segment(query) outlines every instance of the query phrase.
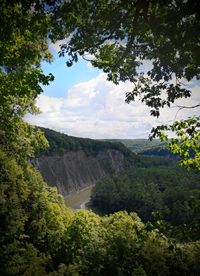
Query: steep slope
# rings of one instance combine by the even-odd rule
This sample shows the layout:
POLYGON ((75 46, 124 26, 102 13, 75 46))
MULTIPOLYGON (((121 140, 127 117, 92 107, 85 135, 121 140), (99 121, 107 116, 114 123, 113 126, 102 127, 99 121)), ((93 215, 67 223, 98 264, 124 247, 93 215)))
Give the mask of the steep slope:
POLYGON ((96 183, 96 181, 110 175, 116 175, 122 171, 126 164, 126 159, 131 153, 122 144, 98 141, 90 139, 79 138, 73 137, 47 129, 42 129, 44 132, 50 146, 46 151, 39 152, 37 157, 31 160, 33 165, 38 168, 46 182, 51 186, 55 186, 58 188, 58 192, 65 196, 79 190, 96 183))
POLYGON ((112 149, 108 150, 100 151, 96 156, 88 155, 82 150, 75 152, 71 151, 65 153, 61 155, 56 154, 51 156, 45 155, 41 156, 32 160, 32 163, 39 169, 47 183, 51 186, 57 186, 59 193, 66 195, 83 188, 96 183, 96 181, 104 177, 112 174, 116 174, 123 170, 124 162, 124 156, 122 152, 115 150, 112 149))

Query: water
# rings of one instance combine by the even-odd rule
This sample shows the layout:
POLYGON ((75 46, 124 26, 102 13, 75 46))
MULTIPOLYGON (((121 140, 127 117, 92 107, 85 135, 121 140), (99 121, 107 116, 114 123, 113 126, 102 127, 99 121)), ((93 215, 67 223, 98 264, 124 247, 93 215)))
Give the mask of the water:
POLYGON ((66 206, 67 206, 74 210, 82 209, 86 210, 87 209, 86 205, 90 200, 92 188, 94 186, 90 186, 86 188, 85 188, 82 190, 78 191, 71 195, 66 197, 65 200, 66 206))

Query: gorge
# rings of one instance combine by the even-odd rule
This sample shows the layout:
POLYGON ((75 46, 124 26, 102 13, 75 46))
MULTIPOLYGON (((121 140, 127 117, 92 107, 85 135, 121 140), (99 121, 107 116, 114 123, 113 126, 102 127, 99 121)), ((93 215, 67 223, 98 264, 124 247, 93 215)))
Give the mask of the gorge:
POLYGON ((31 160, 31 162, 41 173, 44 179, 48 184, 50 186, 56 186, 59 193, 66 197, 67 196, 90 186, 94 185, 97 181, 109 176, 117 175, 123 171, 126 166, 127 161, 126 158, 130 155, 130 151, 124 147, 121 143, 117 143, 98 141, 90 139, 79 138, 73 137, 47 129, 43 129, 49 143, 49 148, 45 151, 38 153, 37 157, 31 160))

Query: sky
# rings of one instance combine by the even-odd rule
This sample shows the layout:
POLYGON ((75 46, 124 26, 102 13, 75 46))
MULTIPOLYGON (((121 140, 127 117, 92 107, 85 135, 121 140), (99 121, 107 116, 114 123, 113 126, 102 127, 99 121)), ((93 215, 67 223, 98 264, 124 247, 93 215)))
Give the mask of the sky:
MULTIPOLYGON (((56 79, 50 85, 43 87, 44 92, 38 97, 36 105, 40 108, 41 113, 37 115, 26 115, 25 119, 31 124, 48 128, 70 135, 80 137, 86 137, 96 139, 125 139, 148 138, 151 128, 164 123, 171 123, 176 120, 185 118, 189 116, 200 114, 200 109, 184 109, 178 112, 178 109, 174 107, 162 110, 160 118, 156 118, 149 115, 149 108, 138 100, 129 104, 125 103, 125 92, 132 90, 132 84, 127 82, 116 85, 106 80, 106 76, 102 71, 92 67, 91 63, 84 60, 81 60, 70 68, 66 66, 67 57, 59 58, 57 53, 59 50, 59 41, 49 47, 54 56, 54 60, 51 64, 44 62, 41 65, 45 74, 52 73, 56 79)), ((194 81, 191 85, 193 96, 189 99, 180 100, 177 104, 189 106, 195 105, 200 103, 199 83, 194 81)), ((148 63, 143 66, 149 67, 148 63)))

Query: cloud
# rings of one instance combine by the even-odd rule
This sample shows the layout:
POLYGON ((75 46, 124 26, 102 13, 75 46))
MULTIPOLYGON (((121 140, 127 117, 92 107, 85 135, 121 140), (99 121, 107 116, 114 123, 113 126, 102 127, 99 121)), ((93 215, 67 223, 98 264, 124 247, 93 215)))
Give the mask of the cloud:
MULTIPOLYGON (((170 109, 164 109, 158 119, 150 116, 149 113, 150 109, 139 101, 129 104, 124 103, 125 97, 125 92, 132 90, 132 84, 128 82, 116 85, 106 80, 106 75, 101 73, 96 77, 88 81, 77 84, 72 87, 67 91, 66 96, 62 98, 50 97, 43 95, 39 96, 37 100, 37 105, 43 113, 35 116, 29 115, 25 117, 29 123, 54 129, 73 136, 96 138, 147 138, 152 127, 156 125, 172 121, 176 119, 181 119, 192 115, 194 111, 198 115, 200 110, 184 109, 178 112, 178 108, 174 107, 170 109)), ((178 104, 187 106, 194 105, 200 102, 199 91, 199 86, 193 86, 193 97, 189 99, 179 101, 178 104)))
POLYGON ((61 51, 60 50, 60 46, 63 44, 66 44, 70 41, 71 37, 70 35, 67 39, 59 40, 58 39, 55 43, 51 43, 50 45, 50 49, 52 49, 56 51, 57 52, 61 51))
POLYGON ((43 95, 39 97, 37 101, 37 106, 41 109, 44 114, 50 113, 50 114, 56 111, 60 111, 62 108, 63 104, 63 100, 60 98, 50 97, 43 95))

